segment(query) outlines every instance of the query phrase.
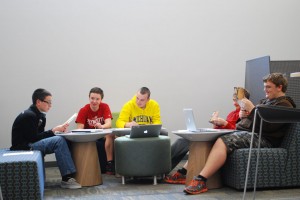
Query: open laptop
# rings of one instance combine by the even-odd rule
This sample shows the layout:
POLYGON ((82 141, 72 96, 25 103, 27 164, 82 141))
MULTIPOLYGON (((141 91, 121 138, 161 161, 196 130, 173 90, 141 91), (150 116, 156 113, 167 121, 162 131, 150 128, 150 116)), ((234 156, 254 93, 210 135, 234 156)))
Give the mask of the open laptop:
POLYGON ((200 129, 196 127, 196 125, 194 117, 193 110, 190 108, 184 108, 183 110, 185 119, 186 127, 188 131, 195 132, 215 132, 216 130, 212 128, 200 128, 200 129))
POLYGON ((131 127, 130 138, 137 138, 154 137, 158 137, 160 133, 162 126, 161 124, 153 124, 151 125, 147 125, 133 126, 131 127))

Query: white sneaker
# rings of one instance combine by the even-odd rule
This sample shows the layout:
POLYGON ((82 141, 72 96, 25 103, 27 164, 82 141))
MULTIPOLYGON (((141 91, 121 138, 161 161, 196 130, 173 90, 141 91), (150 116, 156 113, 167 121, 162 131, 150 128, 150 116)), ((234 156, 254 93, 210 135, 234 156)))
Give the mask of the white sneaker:
POLYGON ((62 188, 71 189, 78 189, 83 187, 78 183, 77 182, 74 178, 71 178, 67 181, 61 181, 61 186, 62 188))

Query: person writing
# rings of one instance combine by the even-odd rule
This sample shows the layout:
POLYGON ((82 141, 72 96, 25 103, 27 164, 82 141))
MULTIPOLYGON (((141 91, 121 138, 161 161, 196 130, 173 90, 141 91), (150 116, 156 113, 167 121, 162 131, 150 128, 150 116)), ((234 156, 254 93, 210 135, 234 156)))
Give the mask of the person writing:
POLYGON ((45 131, 46 119, 46 114, 52 106, 52 97, 51 93, 44 89, 40 88, 34 91, 32 95, 32 104, 29 108, 18 115, 13 124, 12 129, 12 143, 11 150, 36 150, 41 151, 42 155, 50 154, 55 153, 56 158, 58 167, 60 171, 62 177, 61 186, 63 188, 74 189, 81 188, 81 186, 74 178, 76 170, 75 166, 73 161, 66 141, 64 137, 55 135, 55 132, 65 132, 70 124, 64 123, 66 124, 59 125, 49 130, 45 131))
MULTIPOLYGON (((218 116, 219 112, 214 112, 213 115, 209 122, 213 124, 213 128, 218 129, 236 129, 236 124, 239 120, 240 105, 238 103, 237 95, 235 92, 233 95, 233 106, 236 108, 227 115, 226 120, 218 116)), ((172 167, 172 169, 175 168, 187 153, 189 150, 189 141, 183 138, 178 138, 171 147, 172 167)), ((176 172, 171 175, 169 175, 165 176, 164 181, 164 182, 174 184, 185 184, 186 182, 186 177, 188 164, 188 160, 182 168, 178 169, 176 172)), ((242 88, 244 90, 244 94, 245 98, 249 99, 250 98, 250 94, 246 89, 242 88)))
MULTIPOLYGON (((227 155, 237 149, 244 148, 249 148, 251 139, 253 122, 254 119, 255 107, 251 101, 245 98, 241 100, 242 104, 239 114, 241 121, 238 122, 236 126, 237 130, 241 130, 233 133, 224 135, 218 138, 214 144, 209 155, 206 163, 204 167, 200 172, 199 175, 194 177, 193 179, 184 190, 185 193, 190 194, 199 194, 208 191, 206 184, 207 179, 217 172, 224 164, 227 158, 227 155)), ((286 96, 285 93, 287 90, 287 79, 280 73, 273 73, 263 77, 264 89, 266 98, 261 101, 261 105, 268 105, 290 107, 297 107, 291 97, 286 96)), ((260 144, 261 148, 269 148, 278 147, 285 133, 288 124, 280 123, 272 123, 264 122, 262 125, 262 132, 260 144)), ((259 137, 258 133, 260 128, 260 118, 259 115, 254 128, 253 147, 257 149, 258 145, 259 137)))
POLYGON ((116 126, 119 128, 130 128, 133 126, 151 124, 162 124, 160 116, 160 107, 158 103, 154 100, 150 98, 151 93, 149 89, 146 87, 141 87, 137 92, 137 93, 131 100, 124 104, 123 108, 121 109, 119 117, 117 121, 116 122, 116 126))
MULTIPOLYGON (((104 97, 104 93, 102 89, 98 87, 95 87, 90 90, 89 95, 89 104, 87 104, 79 110, 78 115, 75 121, 78 129, 106 129, 111 128, 111 122, 112 116, 111 111, 108 105, 102 101, 104 97)), ((105 136, 105 149, 107 161, 106 162, 106 173, 111 175, 115 174, 115 169, 114 158, 113 153, 114 139, 115 138, 113 134, 109 134, 105 136)), ((104 140, 102 138, 98 140, 104 140)))

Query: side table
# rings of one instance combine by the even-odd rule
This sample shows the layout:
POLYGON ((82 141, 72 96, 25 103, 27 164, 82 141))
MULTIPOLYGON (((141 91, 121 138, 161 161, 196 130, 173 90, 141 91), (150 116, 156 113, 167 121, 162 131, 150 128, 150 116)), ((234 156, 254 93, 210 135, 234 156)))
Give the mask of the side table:
POLYGON ((72 155, 76 169, 76 173, 75 177, 78 182, 83 186, 93 186, 103 184, 102 179, 100 166, 96 144, 96 140, 101 138, 110 133, 111 133, 111 130, 107 130, 95 130, 92 132, 74 132, 62 134, 59 135, 64 136, 67 140, 72 141, 71 148, 72 155))
MULTIPOLYGON (((207 158, 213 145, 216 138, 224 134, 229 133, 235 131, 233 130, 210 129, 212 130, 209 132, 192 132, 185 130, 181 130, 173 131, 171 132, 186 139, 190 141, 189 152, 188 164, 186 182, 186 187, 190 183, 194 176, 197 176, 203 168, 207 160, 207 158)), ((220 172, 218 172, 208 179, 207 184, 208 189, 222 188, 222 184, 220 174, 220 172)))

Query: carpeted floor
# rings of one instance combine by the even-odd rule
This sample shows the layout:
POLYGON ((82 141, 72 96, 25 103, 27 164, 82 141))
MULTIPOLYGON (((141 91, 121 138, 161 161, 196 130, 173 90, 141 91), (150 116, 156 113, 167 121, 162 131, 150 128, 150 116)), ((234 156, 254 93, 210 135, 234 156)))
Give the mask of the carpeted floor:
MULTIPOLYGON (((88 200, 99 199, 111 199, 130 200, 135 199, 152 200, 177 199, 175 200, 184 199, 204 199, 211 200, 242 199, 243 191, 238 191, 234 189, 226 187, 210 190, 208 192, 198 195, 187 195, 183 193, 184 185, 178 185, 162 183, 161 180, 158 180, 158 185, 153 185, 153 179, 149 178, 139 179, 134 180, 126 179, 126 185, 121 185, 121 179, 111 175, 102 174, 103 184, 98 186, 90 187, 85 187, 81 189, 74 190, 64 189, 60 188, 60 182, 61 178, 57 167, 51 167, 46 169, 46 179, 45 194, 44 196, 46 200, 57 199, 64 199, 68 200, 77 199, 84 199, 88 200)), ((270 190, 256 191, 256 199, 270 200, 275 199, 289 200, 300 199, 300 188, 295 189, 270 190)), ((252 199, 252 193, 250 190, 247 194, 247 199, 252 199)))

